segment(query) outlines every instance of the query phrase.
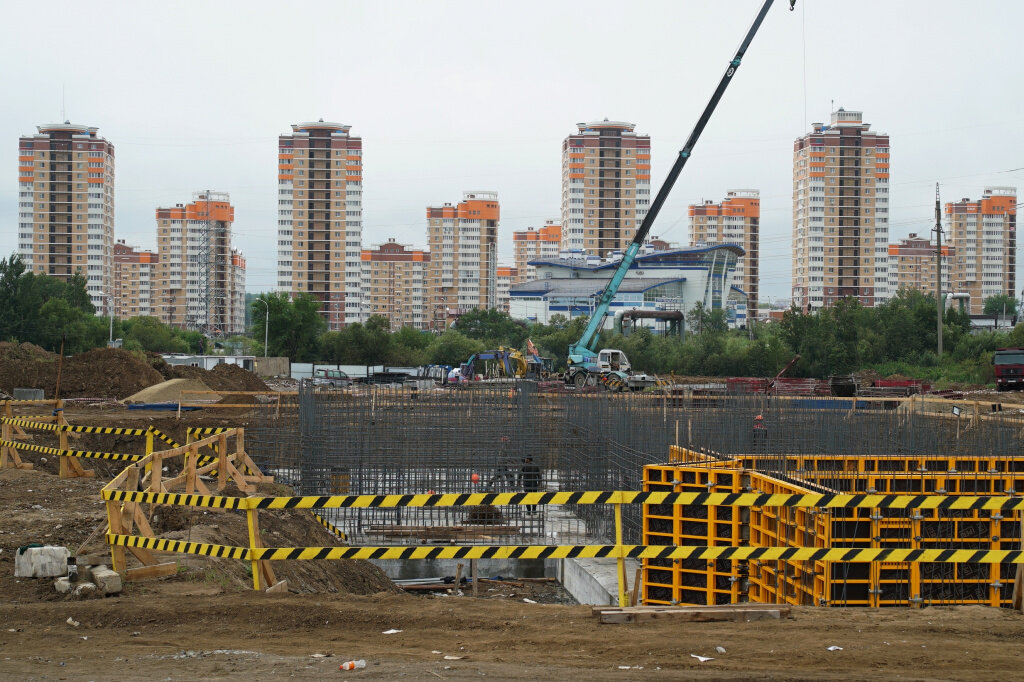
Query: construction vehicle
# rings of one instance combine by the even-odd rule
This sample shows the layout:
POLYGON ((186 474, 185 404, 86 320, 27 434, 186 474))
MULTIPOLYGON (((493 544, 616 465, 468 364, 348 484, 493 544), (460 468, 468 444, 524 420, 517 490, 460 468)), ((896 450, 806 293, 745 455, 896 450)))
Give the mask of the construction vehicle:
POLYGON ((473 380, 478 374, 493 378, 522 378, 527 375, 528 365, 526 357, 516 349, 501 346, 495 350, 488 350, 472 355, 467 362, 460 365, 460 373, 465 381, 473 380))
POLYGON ((1003 391, 1024 388, 1024 348, 1003 348, 995 350, 993 361, 993 370, 998 390, 1003 391))
MULTIPOLYGON (((580 387, 601 383, 614 388, 638 388, 655 383, 653 377, 632 374, 628 359, 621 351, 610 349, 596 350, 600 331, 604 325, 605 318, 621 284, 649 233, 662 207, 716 107, 740 65, 744 55, 774 0, 765 0, 692 132, 677 157, 668 175, 651 204, 649 211, 634 236, 601 296, 580 339, 568 348, 568 369, 564 376, 565 382, 580 387)), ((795 7, 795 0, 790 0, 790 11, 795 7)))

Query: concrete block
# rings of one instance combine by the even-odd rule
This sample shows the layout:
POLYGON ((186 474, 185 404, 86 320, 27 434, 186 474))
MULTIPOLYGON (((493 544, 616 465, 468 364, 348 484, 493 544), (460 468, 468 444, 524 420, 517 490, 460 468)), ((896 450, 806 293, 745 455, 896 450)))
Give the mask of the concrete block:
POLYGON ((70 555, 68 548, 55 546, 29 547, 23 552, 15 551, 15 577, 32 578, 65 576, 67 572, 67 560, 70 555))
POLYGON ((116 594, 122 592, 122 580, 120 574, 111 570, 105 566, 100 566, 92 568, 92 577, 98 589, 105 595, 116 594))
POLYGON ((32 388, 13 388, 13 396, 14 400, 44 400, 44 389, 32 388))
POLYGON ((95 594, 98 588, 97 585, 91 582, 78 582, 74 588, 73 593, 76 596, 85 597, 95 594))
POLYGON ((60 593, 65 594, 69 593, 72 589, 73 585, 66 576, 57 579, 54 584, 55 590, 60 593))

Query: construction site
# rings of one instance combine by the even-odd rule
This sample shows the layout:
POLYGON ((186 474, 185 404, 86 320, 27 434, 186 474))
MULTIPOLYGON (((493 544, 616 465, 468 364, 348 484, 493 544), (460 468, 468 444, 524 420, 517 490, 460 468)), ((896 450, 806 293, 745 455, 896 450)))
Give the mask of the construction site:
MULTIPOLYGON (((439 387, 360 385, 339 389, 304 382, 276 391, 252 375, 192 369, 176 410, 133 409, 126 393, 173 391, 183 377, 161 375, 88 399, 117 367, 132 372, 136 357, 109 349, 90 356, 91 372, 67 399, 2 403, 0 570, 3 668, 12 676, 131 677, 278 674, 320 678, 351 658, 370 662, 360 677, 529 679, 583 669, 596 677, 849 678, 882 672, 917 678, 969 678, 1014 670, 1011 641, 1024 635, 1019 609, 1024 411, 1018 403, 927 396, 838 398, 733 388, 724 392, 681 382, 633 393, 594 388, 550 392, 538 381, 500 381, 439 387), (62 547, 79 572, 78 580, 16 576, 19 547, 62 547)), ((41 353, 20 372, 48 380, 41 353)))

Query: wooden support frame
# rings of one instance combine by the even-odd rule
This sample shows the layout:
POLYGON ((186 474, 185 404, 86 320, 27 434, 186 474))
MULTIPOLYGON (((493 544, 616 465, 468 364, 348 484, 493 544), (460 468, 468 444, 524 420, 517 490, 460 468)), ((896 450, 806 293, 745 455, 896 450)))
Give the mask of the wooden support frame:
MULTIPOLYGON (((242 493, 254 494, 258 483, 273 482, 273 477, 264 475, 244 450, 244 428, 232 429, 167 450, 152 452, 152 434, 147 434, 147 455, 127 467, 102 489, 106 492, 111 491, 162 493, 211 494, 211 490, 200 477, 217 473, 217 489, 222 491, 232 481, 242 493), (168 478, 164 473, 165 461, 181 458, 182 468, 178 474, 168 478), (214 448, 217 457, 200 466, 205 456, 199 452, 204 447, 214 448), (231 453, 232 440, 235 448, 231 453)), ((177 564, 163 563, 155 556, 157 552, 142 548, 111 545, 111 563, 115 570, 125 573, 127 579, 140 579, 173 573, 177 564), (141 568, 127 568, 128 553, 142 564, 141 568)), ((153 508, 152 504, 131 501, 122 502, 106 501, 109 533, 113 535, 133 535, 134 531, 139 537, 154 538, 155 534, 149 522, 153 508), (149 505, 148 514, 143 508, 144 503, 149 505)), ((281 588, 268 560, 252 560, 254 585, 256 589, 281 588)), ((258 509, 247 504, 241 508, 246 512, 250 550, 264 547, 259 528, 258 509)))

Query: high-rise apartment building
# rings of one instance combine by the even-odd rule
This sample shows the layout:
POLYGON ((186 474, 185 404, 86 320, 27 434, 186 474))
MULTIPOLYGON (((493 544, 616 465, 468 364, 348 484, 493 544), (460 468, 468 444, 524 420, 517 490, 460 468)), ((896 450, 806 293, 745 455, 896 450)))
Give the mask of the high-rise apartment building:
POLYGON ((813 123, 811 132, 797 139, 794 144, 793 189, 793 304, 807 312, 829 306, 847 296, 857 298, 865 307, 881 304, 891 296, 888 283, 889 136, 872 130, 863 121, 862 112, 839 109, 831 114, 831 124, 813 123))
POLYGON ((711 201, 689 206, 689 230, 691 247, 723 243, 738 244, 746 253, 737 260, 734 282, 747 294, 747 310, 757 311, 759 280, 759 192, 755 190, 731 190, 720 204, 711 201))
POLYGON ((945 204, 948 231, 955 251, 952 280, 953 292, 970 294, 970 314, 982 314, 985 300, 992 296, 1003 294, 1016 297, 1016 187, 987 187, 982 198, 975 202, 966 197, 958 202, 945 204))
POLYGON ((498 197, 496 192, 464 192, 463 201, 454 206, 449 203, 426 209, 430 258, 428 273, 428 305, 432 310, 431 319, 442 319, 437 310, 444 309, 454 314, 476 309, 488 309, 497 306, 496 276, 497 260, 497 233, 500 216, 498 197))
POLYGON ((134 247, 126 244, 124 240, 118 240, 114 246, 114 274, 113 283, 114 309, 117 316, 123 319, 141 316, 155 316, 154 302, 158 291, 156 286, 158 254, 151 251, 138 250, 134 247))
POLYGON ((38 134, 19 139, 19 214, 18 251, 28 270, 66 280, 78 272, 84 277, 90 298, 98 313, 107 314, 114 288, 114 146, 98 135, 95 127, 65 123, 38 126, 38 134))
POLYGON ((348 323, 361 321, 362 169, 362 140, 349 134, 351 126, 321 121, 292 125, 293 134, 279 136, 278 188, 278 288, 293 295, 307 292, 322 302, 321 310, 330 329, 338 330, 348 323))
POLYGON ((536 270, 534 266, 528 265, 529 261, 544 258, 553 258, 557 257, 561 247, 561 225, 552 220, 548 220, 543 227, 536 229, 530 226, 524 231, 513 231, 513 239, 516 279, 513 284, 536 279, 536 270))
MULTIPOLYGON (((936 246, 929 239, 920 237, 912 232, 907 239, 902 240, 898 243, 889 245, 889 257, 890 291, 895 293, 901 290, 915 289, 934 296, 936 289, 937 261, 936 246)), ((943 244, 941 262, 942 286, 943 292, 950 292, 953 248, 943 244)))
POLYGON ((518 270, 515 266, 498 266, 496 270, 496 291, 497 301, 495 307, 498 311, 508 313, 509 309, 510 290, 511 286, 520 281, 518 270))
POLYGON ((635 134, 635 124, 605 120, 578 124, 578 132, 564 139, 562 150, 562 194, 561 199, 562 249, 576 249, 602 257, 626 249, 650 207, 650 137, 635 134))
POLYGON ((393 238, 373 249, 364 249, 361 254, 363 270, 363 284, 362 299, 367 316, 380 315, 388 317, 392 332, 407 326, 423 330, 430 328, 430 320, 426 304, 427 295, 426 288, 427 268, 430 262, 430 252, 416 249, 397 243, 393 238))
POLYGON ((157 291, 154 304, 156 316, 164 323, 217 336, 244 332, 244 278, 245 262, 240 253, 231 247, 231 228, 235 217, 228 193, 202 191, 193 193, 193 201, 186 205, 156 209, 158 254, 157 273, 157 291))

